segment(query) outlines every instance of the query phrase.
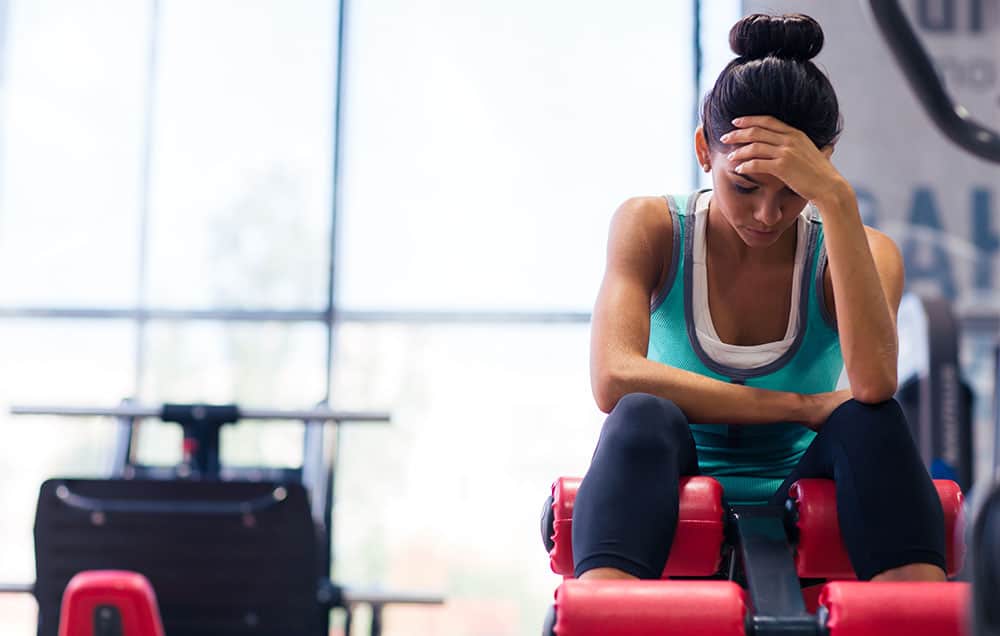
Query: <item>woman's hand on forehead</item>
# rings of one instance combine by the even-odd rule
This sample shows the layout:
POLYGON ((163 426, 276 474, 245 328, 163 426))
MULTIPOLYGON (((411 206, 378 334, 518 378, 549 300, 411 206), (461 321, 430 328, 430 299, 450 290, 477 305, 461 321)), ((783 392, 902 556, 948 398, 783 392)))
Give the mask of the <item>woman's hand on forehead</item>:
POLYGON ((806 136, 801 131, 771 116, 750 116, 734 119, 732 123, 737 128, 719 137, 721 143, 730 146, 737 146, 755 142, 779 145, 786 135, 797 133, 806 136))
POLYGON ((847 183, 829 160, 833 148, 829 146, 821 150, 801 131, 771 116, 747 116, 737 118, 732 122, 736 129, 721 136, 719 141, 728 146, 738 146, 727 155, 727 159, 734 165, 734 171, 740 174, 767 174, 778 178, 803 198, 813 201, 830 191, 831 187, 847 183))

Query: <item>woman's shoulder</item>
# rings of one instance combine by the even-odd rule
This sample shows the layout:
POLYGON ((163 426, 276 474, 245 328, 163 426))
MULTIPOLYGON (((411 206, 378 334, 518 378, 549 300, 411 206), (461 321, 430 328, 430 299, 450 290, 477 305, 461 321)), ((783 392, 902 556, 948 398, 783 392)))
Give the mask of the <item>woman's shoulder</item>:
POLYGON ((666 270, 665 264, 669 264, 673 255, 673 239, 674 229, 670 205, 664 197, 650 196, 628 198, 616 209, 611 222, 608 244, 608 269, 616 275, 643 281, 650 293, 659 288, 666 270))
POLYGON ((614 219, 626 222, 647 225, 665 224, 669 226, 671 222, 671 204, 666 196, 635 196, 627 199, 619 205, 615 213, 614 219))
POLYGON ((891 237, 883 232, 868 226, 863 226, 871 253, 882 278, 895 281, 901 288, 904 278, 904 260, 900 248, 891 237))
POLYGON ((689 215, 695 211, 693 205, 701 195, 710 193, 710 190, 701 190, 685 194, 671 194, 655 196, 639 196, 626 199, 617 209, 614 216, 614 221, 620 223, 669 230, 680 217, 689 215))
POLYGON ((626 199, 617 209, 612 217, 611 232, 612 241, 617 236, 626 238, 626 245, 620 249, 648 247, 659 257, 667 256, 668 262, 673 250, 675 232, 682 232, 685 217, 695 212, 694 205, 703 194, 710 193, 710 190, 700 190, 686 194, 651 196, 639 196, 626 199), (675 228, 678 223, 681 227, 675 228))
POLYGON ((673 215, 667 198, 663 196, 638 196, 627 199, 616 209, 611 222, 611 234, 612 242, 622 247, 640 248, 645 247, 659 253, 665 248, 669 249, 672 242, 673 230, 673 215), (615 237, 622 239, 622 241, 614 241, 615 237))

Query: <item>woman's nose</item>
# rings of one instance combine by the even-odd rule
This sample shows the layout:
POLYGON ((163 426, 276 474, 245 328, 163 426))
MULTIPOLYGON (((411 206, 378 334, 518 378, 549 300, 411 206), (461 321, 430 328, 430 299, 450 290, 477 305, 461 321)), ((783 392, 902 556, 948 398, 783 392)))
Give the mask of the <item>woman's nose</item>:
POLYGON ((760 224, 767 227, 771 227, 779 223, 782 217, 781 209, 777 207, 766 206, 768 207, 758 208, 754 215, 754 219, 760 224))

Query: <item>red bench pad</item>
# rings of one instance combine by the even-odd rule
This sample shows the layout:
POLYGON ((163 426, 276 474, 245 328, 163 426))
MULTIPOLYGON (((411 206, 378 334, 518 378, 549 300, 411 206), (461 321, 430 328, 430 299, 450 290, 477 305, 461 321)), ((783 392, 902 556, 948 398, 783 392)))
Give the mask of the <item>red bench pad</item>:
MULTIPOLYGON (((797 513, 798 542, 796 550, 796 563, 799 576, 805 578, 852 579, 856 576, 842 541, 837 512, 835 485, 831 479, 802 479, 792 485, 788 496, 796 503, 797 513)), ((960 570, 964 561, 963 518, 963 495, 956 482, 948 480, 933 480, 942 504, 945 518, 946 556, 948 573, 951 577, 960 570)))
POLYGON ((120 612, 122 631, 126 636, 164 636, 162 625, 153 588, 144 576, 135 572, 108 570, 97 570, 78 573, 70 580, 63 595, 60 615, 59 636, 93 636, 96 609, 101 606, 114 606, 120 612))
MULTIPOLYGON (((663 576, 707 576, 715 573, 720 566, 725 514, 722 502, 722 488, 718 481, 709 477, 688 477, 680 479, 680 512, 678 525, 663 576)), ((572 546, 572 515, 575 498, 581 479, 562 477, 552 484, 553 508, 553 541, 555 545, 549 554, 552 571, 566 577, 572 577, 574 572, 572 546)))
POLYGON ((591 581, 567 580, 556 590, 556 614, 555 633, 559 636, 649 636, 655 634, 696 634, 700 636, 740 636, 744 634, 747 609, 744 591, 736 584, 726 581, 591 581))
POLYGON ((966 620, 970 589, 968 583, 879 583, 842 581, 826 584, 818 602, 829 611, 827 626, 829 636, 960 636, 969 632, 966 620))

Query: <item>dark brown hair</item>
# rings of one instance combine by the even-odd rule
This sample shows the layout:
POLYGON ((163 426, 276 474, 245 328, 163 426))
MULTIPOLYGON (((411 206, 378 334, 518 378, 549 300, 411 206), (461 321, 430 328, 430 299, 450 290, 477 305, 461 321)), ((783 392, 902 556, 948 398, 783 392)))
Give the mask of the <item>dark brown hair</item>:
POLYGON ((770 115, 804 132, 819 149, 836 141, 842 129, 842 121, 836 95, 828 78, 811 60, 824 46, 823 28, 812 18, 802 14, 776 16, 753 14, 743 18, 732 27, 729 37, 730 47, 738 57, 732 60, 719 75, 714 86, 705 96, 702 107, 702 120, 707 141, 714 149, 721 145, 718 140, 721 135, 734 129, 731 121, 739 116, 770 115))

